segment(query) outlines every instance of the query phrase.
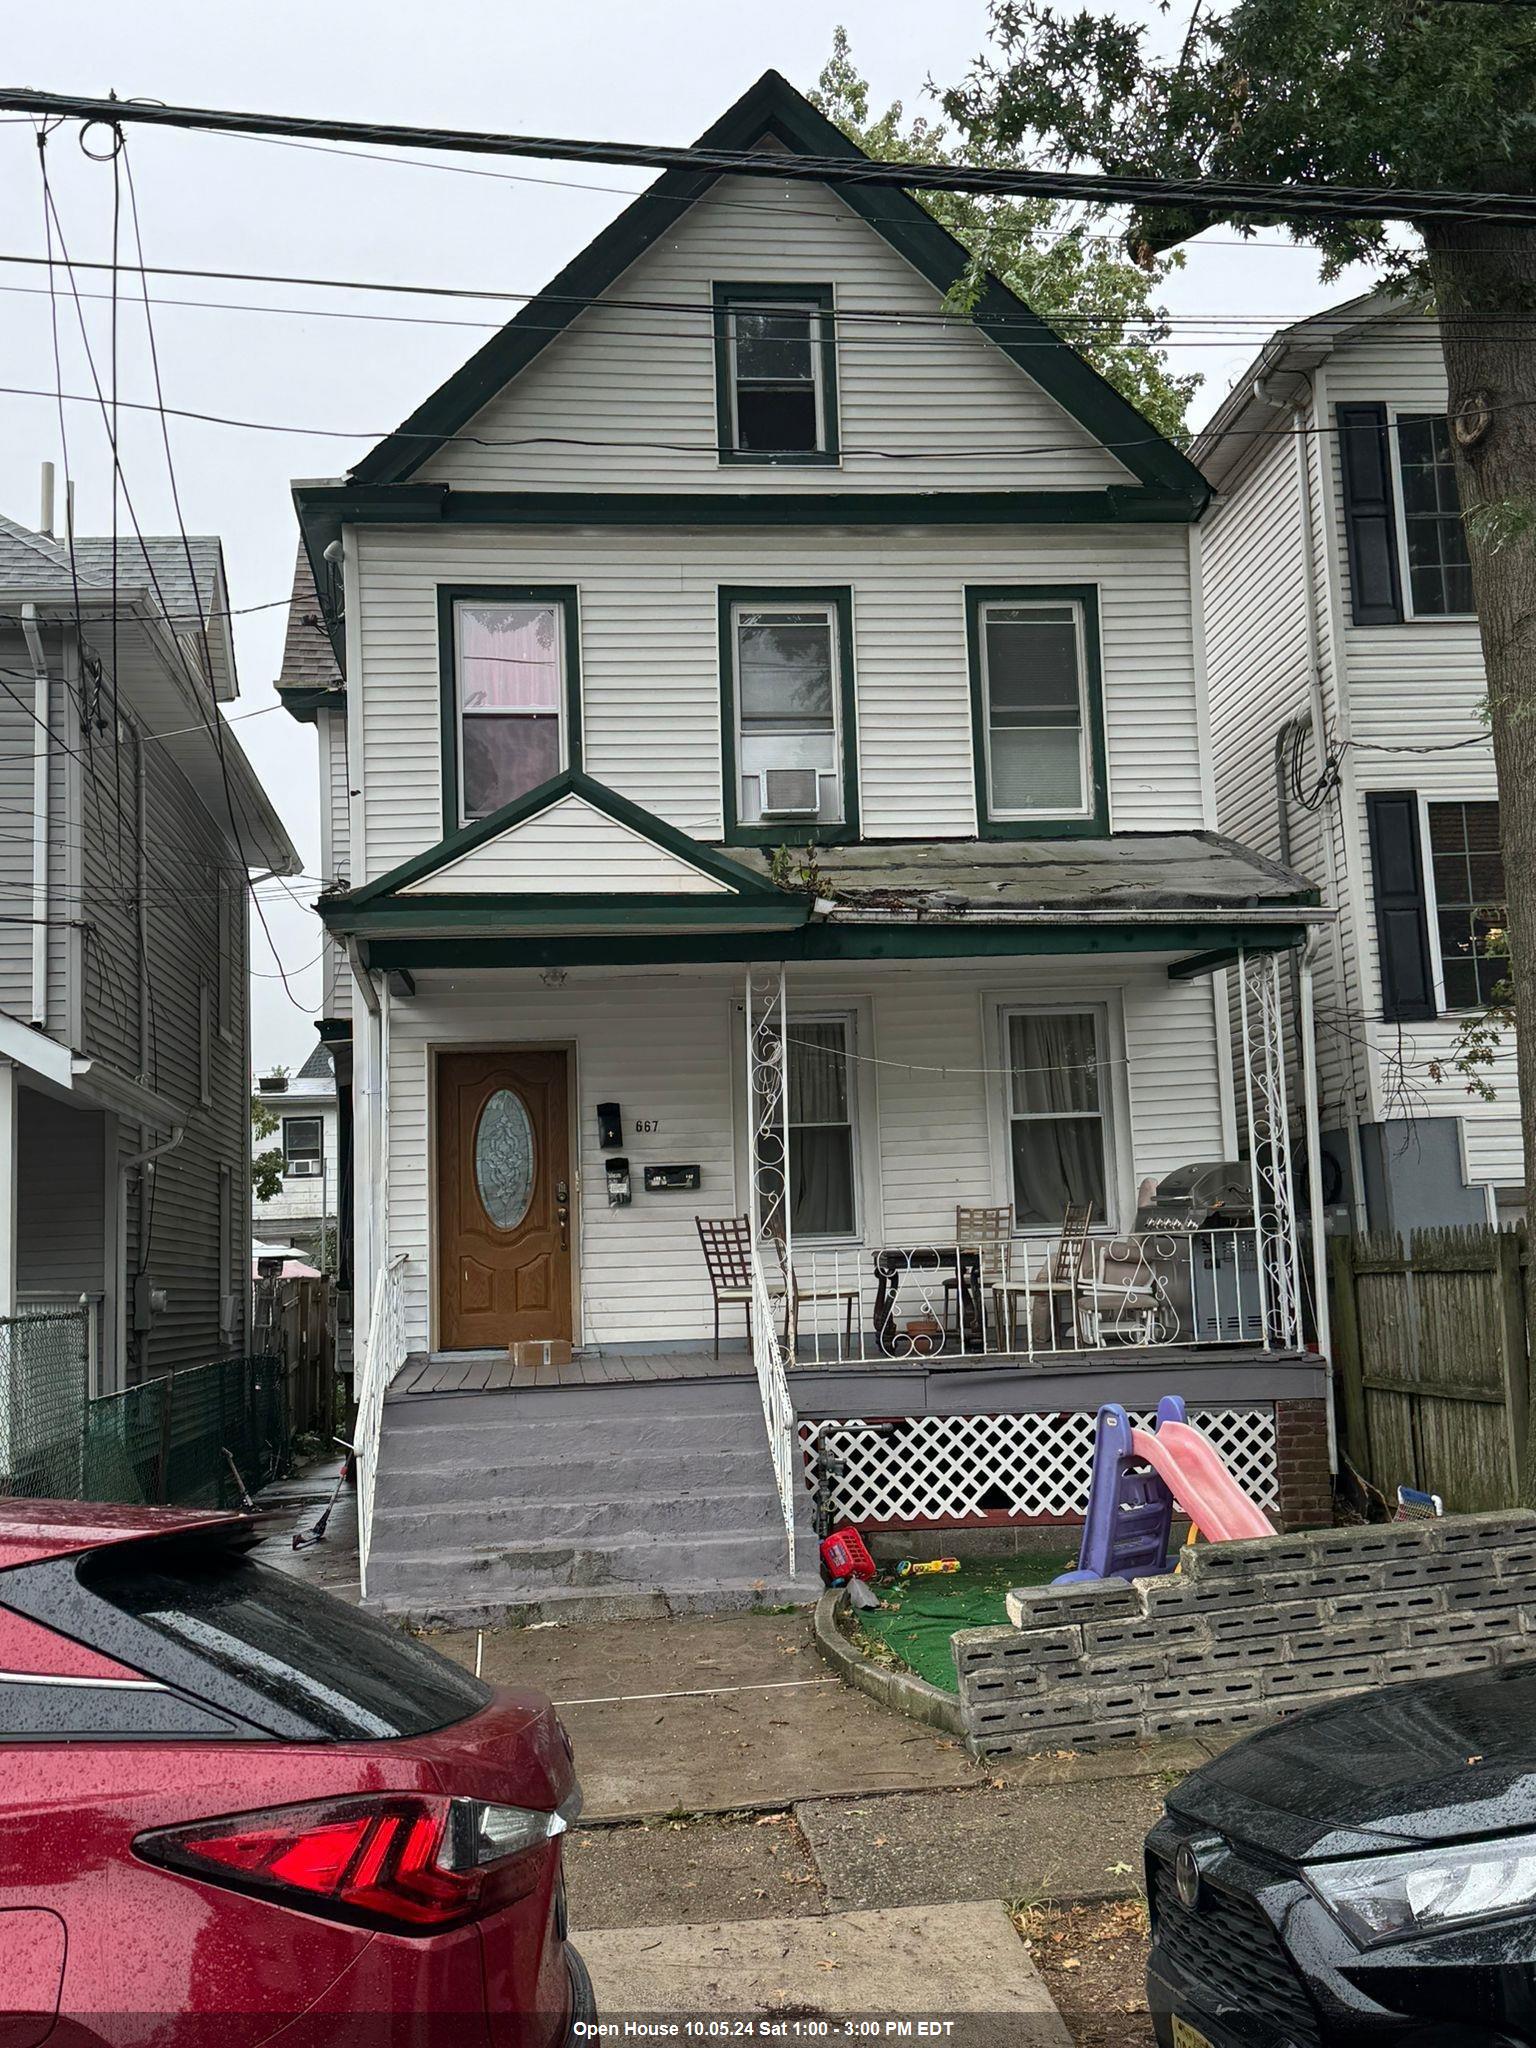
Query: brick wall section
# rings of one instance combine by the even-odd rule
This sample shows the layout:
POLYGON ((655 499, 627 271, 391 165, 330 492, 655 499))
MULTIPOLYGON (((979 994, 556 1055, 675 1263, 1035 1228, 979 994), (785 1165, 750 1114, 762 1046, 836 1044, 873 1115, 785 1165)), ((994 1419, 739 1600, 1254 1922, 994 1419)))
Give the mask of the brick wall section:
POLYGON ((1431 1522, 1377 1525, 1198 1547, 1185 1555, 1176 1574, 1136 1581, 1018 1589, 1022 1626, 961 1631, 952 1640, 968 1742, 981 1757, 1112 1746, 1159 1736, 1256 1726, 1285 1713, 1380 1684, 1522 1662, 1536 1656, 1536 1511, 1514 1511, 1431 1522))
POLYGON ((1332 1519, 1332 1484, 1328 1455, 1327 1410, 1324 1400, 1277 1401, 1276 1407, 1277 1471, 1280 1501, 1276 1520, 1285 1531, 1328 1526, 1332 1519))

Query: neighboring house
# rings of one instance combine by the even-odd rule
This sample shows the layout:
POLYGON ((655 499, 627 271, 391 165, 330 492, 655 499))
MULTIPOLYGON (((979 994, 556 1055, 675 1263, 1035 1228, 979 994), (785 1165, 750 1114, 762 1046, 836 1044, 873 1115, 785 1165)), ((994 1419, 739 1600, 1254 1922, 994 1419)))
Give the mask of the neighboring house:
MULTIPOLYGON (((1323 915, 1303 877, 1216 835, 1200 646, 1196 523, 1208 494, 1201 474, 996 280, 970 322, 944 313, 965 252, 908 196, 804 181, 667 174, 348 478, 295 487, 308 564, 283 692, 322 731, 329 860, 345 879, 320 910, 350 959, 363 1508, 368 1597, 406 1611, 457 1613, 613 1596, 715 1601, 807 1586, 802 1446, 843 1456, 834 1511, 893 1526, 1049 1522, 1081 1512, 1096 1404, 1182 1391, 1204 1407, 1250 1485, 1283 1516, 1322 1512, 1325 1372, 1303 1349, 1285 1121, 1255 1110, 1275 1196, 1203 1238, 1133 1231, 1161 1176, 1238 1153, 1225 980, 1240 968, 1257 1012, 1277 1017, 1278 959, 1323 915), (700 1228, 752 1216, 723 1288, 721 1357, 700 1228), (768 1313, 784 1236, 800 1299, 790 1339, 768 1313), (1001 1241, 973 1244, 960 1205, 1001 1216, 1001 1241), (1063 1227, 1069 1206, 1093 1212, 1085 1246, 1063 1227), (785 1573, 784 1521, 799 1530, 798 1577, 785 1573)), ((717 146, 859 157, 854 147, 771 72, 703 138, 717 146)))
POLYGON ((1339 917, 1315 943, 1322 1136, 1329 1159, 1329 1193, 1373 1228, 1400 1230, 1514 1218, 1525 1202, 1513 1042, 1508 1032, 1487 1077, 1495 1097, 1482 1100, 1454 1070, 1435 1078, 1506 973, 1504 961, 1488 951, 1489 918, 1504 900, 1495 770, 1483 712, 1486 683, 1445 412, 1446 383, 1436 324, 1416 307, 1378 292, 1278 332, 1243 375, 1192 451, 1220 493, 1201 526, 1218 819, 1222 829, 1319 880, 1339 917))
POLYGON ((257 1150, 276 1149, 282 1156, 282 1187, 276 1195, 252 1201, 252 1231, 262 1242, 292 1245, 320 1270, 333 1269, 338 1216, 340 1162, 336 1084, 329 1047, 322 1043, 314 1049, 295 1076, 272 1074, 257 1078, 256 1093, 263 1106, 279 1121, 276 1131, 266 1138, 252 1138, 257 1150))
POLYGON ((249 1131, 246 888, 249 873, 296 873, 300 862, 218 706, 237 696, 228 589, 217 538, 118 540, 94 537, 65 542, 0 517, 0 776, 7 822, 0 852, 0 1317, 28 1307, 89 1304, 93 1391, 104 1392, 243 1349, 249 1291, 249 1131))

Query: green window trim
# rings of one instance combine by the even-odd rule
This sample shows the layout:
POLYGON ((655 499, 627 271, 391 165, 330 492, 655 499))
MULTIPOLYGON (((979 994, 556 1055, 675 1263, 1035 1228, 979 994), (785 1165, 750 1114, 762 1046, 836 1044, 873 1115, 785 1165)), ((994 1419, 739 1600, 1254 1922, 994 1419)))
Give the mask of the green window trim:
POLYGON ((762 846, 853 843, 859 839, 856 700, 853 647, 851 586, 721 586, 718 591, 723 835, 726 844, 762 846), (787 606, 808 605, 831 606, 835 618, 838 667, 838 709, 843 818, 840 824, 776 822, 753 825, 739 822, 740 771, 736 743, 736 658, 733 612, 740 605, 787 606))
POLYGON ((717 282, 713 286, 715 373, 718 459, 721 464, 786 467, 837 466, 840 459, 834 292, 832 285, 717 282), (821 377, 821 411, 822 445, 815 450, 753 451, 737 449, 733 417, 730 313, 740 303, 814 305, 820 310, 818 337, 821 377))
POLYGON ((564 773, 582 769, 582 698, 580 660, 579 592, 576 585, 454 585, 437 585, 437 605, 440 678, 440 750, 444 837, 457 833, 466 824, 460 804, 457 663, 454 607, 463 602, 487 604, 551 604, 561 607, 564 690, 562 744, 564 773))
POLYGON ((978 837, 996 839, 1041 839, 1063 837, 1104 837, 1110 830, 1099 616, 1099 592, 1097 584, 1020 584, 965 587, 967 647, 971 709, 973 765, 978 837), (1081 607, 1085 694, 1088 729, 1089 788, 1087 809, 1082 815, 1009 817, 992 817, 988 771, 987 710, 982 641, 982 606, 995 604, 1070 603, 1081 607))

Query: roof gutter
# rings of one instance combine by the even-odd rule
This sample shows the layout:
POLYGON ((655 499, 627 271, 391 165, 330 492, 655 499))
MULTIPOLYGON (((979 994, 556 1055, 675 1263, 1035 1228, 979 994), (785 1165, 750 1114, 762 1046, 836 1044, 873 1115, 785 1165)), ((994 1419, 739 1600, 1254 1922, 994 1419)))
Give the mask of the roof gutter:
POLYGON ((1216 904, 1169 909, 1041 910, 1037 909, 995 910, 855 906, 818 899, 814 914, 828 922, 852 924, 1054 926, 1182 926, 1216 917, 1227 922, 1261 926, 1329 923, 1337 916, 1333 910, 1319 905, 1253 906, 1216 904))

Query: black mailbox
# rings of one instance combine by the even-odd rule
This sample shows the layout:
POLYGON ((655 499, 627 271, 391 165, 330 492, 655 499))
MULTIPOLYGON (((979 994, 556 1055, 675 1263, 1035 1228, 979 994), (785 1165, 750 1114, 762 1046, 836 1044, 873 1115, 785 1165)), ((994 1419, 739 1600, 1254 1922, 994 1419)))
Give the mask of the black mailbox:
POLYGON ((701 1184, 700 1167, 696 1164, 646 1166, 643 1170, 643 1184, 646 1192, 679 1191, 697 1191, 701 1184))

